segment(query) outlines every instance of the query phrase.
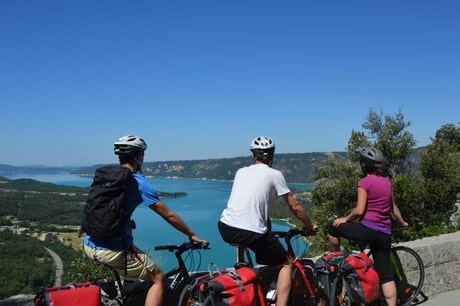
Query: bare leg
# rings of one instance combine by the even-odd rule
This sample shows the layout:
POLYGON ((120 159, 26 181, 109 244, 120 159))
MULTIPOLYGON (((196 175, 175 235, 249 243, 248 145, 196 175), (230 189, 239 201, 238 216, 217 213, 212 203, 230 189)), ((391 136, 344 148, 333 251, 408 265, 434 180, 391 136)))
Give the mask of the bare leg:
POLYGON ((150 279, 153 283, 149 290, 148 290, 145 302, 145 306, 159 306, 163 305, 163 296, 165 280, 165 276, 163 272, 159 269, 156 266, 155 270, 149 273, 150 279))
POLYGON ((332 245, 333 249, 333 251, 337 252, 341 250, 340 249, 341 242, 339 237, 335 237, 330 235, 328 235, 330 244, 332 245))
POLYGON ((390 282, 387 282, 383 284, 382 285, 382 289, 386 302, 388 306, 396 306, 397 296, 396 288, 394 280, 390 282))
POLYGON ((277 288, 276 287, 277 292, 277 296, 276 303, 277 306, 286 306, 288 302, 291 287, 292 279, 291 280, 293 268, 291 262, 288 262, 283 265, 282 265, 278 275, 277 288))

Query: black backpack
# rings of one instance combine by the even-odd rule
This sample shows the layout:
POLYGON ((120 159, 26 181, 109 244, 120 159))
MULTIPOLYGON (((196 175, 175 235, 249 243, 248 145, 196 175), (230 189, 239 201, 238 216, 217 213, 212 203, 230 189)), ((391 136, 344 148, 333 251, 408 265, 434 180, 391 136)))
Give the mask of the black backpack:
POLYGON ((84 210, 82 224, 82 231, 94 237, 113 237, 122 235, 123 227, 127 221, 123 216, 126 203, 126 192, 129 185, 135 180, 130 170, 121 166, 107 166, 96 169, 93 182, 90 189, 84 210))

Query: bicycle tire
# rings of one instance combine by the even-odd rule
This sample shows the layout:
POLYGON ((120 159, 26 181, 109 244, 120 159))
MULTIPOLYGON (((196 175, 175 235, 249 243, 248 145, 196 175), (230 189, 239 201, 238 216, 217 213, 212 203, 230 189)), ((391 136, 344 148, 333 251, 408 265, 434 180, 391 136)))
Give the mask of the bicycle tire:
MULTIPOLYGON (((398 270, 403 273, 398 273, 398 271, 394 271, 395 284, 397 291, 397 306, 407 306, 418 303, 418 296, 421 294, 425 276, 425 271, 422 259, 416 251, 406 246, 399 245, 392 247, 391 252, 396 260, 396 261, 392 263, 392 270, 396 269, 393 266, 396 262, 397 266, 396 270, 398 270)), ((371 304, 373 305, 387 305, 384 298, 382 296, 371 304)))
POLYGON ((299 269, 295 265, 292 275, 292 283, 290 297, 290 305, 293 306, 313 306, 317 304, 316 299, 312 298, 303 280, 301 273, 304 273, 310 283, 310 284, 316 295, 317 285, 315 276, 315 265, 313 261, 308 259, 299 259, 300 263, 302 264, 303 272, 299 271, 299 269))
POLYGON ((398 299, 398 305, 403 306, 409 305, 416 300, 418 296, 421 292, 425 276, 425 271, 422 259, 416 251, 406 246, 396 246, 392 248, 392 253, 396 255, 396 258, 399 262, 398 267, 402 270, 403 274, 395 273, 395 281, 397 289, 398 299))
POLYGON ((191 305, 193 301, 191 295, 191 291, 192 285, 190 284, 186 284, 182 290, 179 297, 178 304, 176 305, 181 306, 189 306, 191 305))

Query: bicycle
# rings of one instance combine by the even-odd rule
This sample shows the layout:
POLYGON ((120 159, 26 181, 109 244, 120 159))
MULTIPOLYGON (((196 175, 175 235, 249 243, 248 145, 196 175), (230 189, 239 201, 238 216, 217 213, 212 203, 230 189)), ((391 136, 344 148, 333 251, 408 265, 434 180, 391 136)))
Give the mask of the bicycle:
MULTIPOLYGON (((272 232, 277 238, 285 240, 287 248, 287 253, 293 261, 292 281, 289 304, 293 306, 304 305, 311 306, 316 305, 316 281, 314 277, 315 267, 313 260, 306 258, 299 258, 295 253, 291 240, 298 235, 305 236, 304 231, 296 228, 292 228, 287 231, 274 231, 272 232)), ((260 277, 259 288, 263 294, 257 296, 259 306, 263 306, 276 305, 276 292, 270 291, 276 289, 269 286, 277 275, 277 267, 269 266, 261 266, 259 273, 260 277)), ((235 245, 237 250, 237 262, 235 266, 247 265, 245 266, 255 267, 249 249, 241 245, 235 245)), ((314 235, 317 230, 310 232, 310 235, 314 235)))
MULTIPOLYGON (((423 262, 419 254, 414 250, 406 246, 393 244, 391 249, 390 256, 391 267, 394 274, 395 282, 397 290, 397 304, 401 306, 406 306, 419 303, 423 300, 419 300, 419 295, 421 295, 424 301, 428 298, 422 291, 425 275, 425 270, 423 262)), ((386 305, 385 299, 381 296, 374 305, 386 305)), ((372 258, 370 250, 366 253, 372 258)))
MULTIPOLYGON (((406 246, 398 245, 396 243, 391 246, 390 257, 391 268, 393 272, 397 291, 397 305, 406 306, 418 304, 422 301, 418 299, 419 294, 423 297, 423 301, 427 299, 426 295, 421 291, 424 282, 425 272, 424 265, 422 259, 416 251, 406 246)), ((330 287, 330 291, 329 296, 334 296, 335 300, 331 300, 323 296, 319 299, 323 305, 353 305, 347 297, 349 293, 341 287, 343 284, 343 276, 340 272, 340 268, 336 265, 332 270, 331 274, 334 278, 334 282, 330 287)), ((359 252, 364 252, 368 257, 372 259, 372 254, 369 249, 366 253, 367 242, 349 240, 351 245, 359 245, 359 252)), ((378 298, 368 305, 381 306, 387 305, 385 299, 381 293, 378 298)))
MULTIPOLYGON (((186 285, 193 281, 193 279, 205 273, 206 272, 199 272, 199 268, 201 264, 201 257, 195 269, 193 254, 195 251, 199 254, 198 250, 209 250, 209 243, 185 242, 180 245, 169 245, 155 246, 154 251, 165 250, 170 252, 174 252, 178 265, 165 273, 166 277, 166 283, 164 297, 164 305, 185 306, 188 304, 181 304, 179 300, 181 292, 186 285), (187 268, 186 261, 191 258, 191 264, 187 268)), ((100 286, 104 294, 101 295, 101 305, 106 306, 117 306, 115 305, 131 306, 144 305, 147 292, 151 286, 151 283, 143 281, 125 282, 122 283, 119 273, 112 269, 116 279, 117 287, 114 281, 108 280, 101 281, 96 285, 100 286)))

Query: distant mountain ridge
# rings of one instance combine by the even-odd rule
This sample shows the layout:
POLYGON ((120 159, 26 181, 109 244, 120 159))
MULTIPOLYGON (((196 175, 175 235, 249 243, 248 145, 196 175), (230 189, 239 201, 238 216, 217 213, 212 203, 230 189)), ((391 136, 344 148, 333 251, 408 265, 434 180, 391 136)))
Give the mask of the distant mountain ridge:
POLYGON ((43 165, 37 166, 13 166, 5 164, 0 164, 0 176, 20 174, 20 173, 29 174, 50 174, 64 172, 68 172, 73 168, 69 167, 52 167, 43 165))
MULTIPOLYGON (((253 162, 250 156, 241 157, 218 159, 169 161, 145 162, 142 168, 144 174, 148 176, 159 177, 168 177, 223 180, 232 180, 237 170, 241 167, 251 165, 253 162)), ((285 176, 288 183, 312 183, 311 176, 314 164, 322 164, 325 159, 330 156, 346 158, 346 152, 314 152, 310 153, 296 153, 276 154, 274 159, 273 168, 280 170, 285 176)), ((50 174, 64 172, 82 176, 92 176, 96 168, 103 165, 95 165, 87 167, 38 167, 34 166, 18 167, 8 165, 0 164, 0 176, 9 175, 13 175, 18 173, 37 174, 50 174)))

